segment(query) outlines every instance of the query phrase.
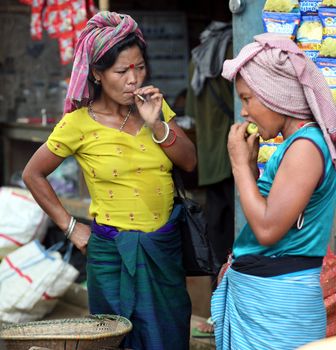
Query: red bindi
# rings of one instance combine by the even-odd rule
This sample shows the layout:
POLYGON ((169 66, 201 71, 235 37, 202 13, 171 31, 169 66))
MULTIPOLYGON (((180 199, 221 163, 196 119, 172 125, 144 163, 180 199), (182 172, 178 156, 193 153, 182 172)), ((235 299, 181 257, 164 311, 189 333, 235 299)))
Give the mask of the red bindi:
POLYGON ((130 69, 134 69, 135 67, 135 65, 134 64, 130 64, 129 67, 130 69))

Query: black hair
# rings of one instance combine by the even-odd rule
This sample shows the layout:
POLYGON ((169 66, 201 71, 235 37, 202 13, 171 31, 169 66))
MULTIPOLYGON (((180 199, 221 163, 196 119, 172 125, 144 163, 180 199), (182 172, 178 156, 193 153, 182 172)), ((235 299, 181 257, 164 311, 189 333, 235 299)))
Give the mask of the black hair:
POLYGON ((93 68, 98 71, 103 72, 113 66, 121 52, 126 49, 134 46, 138 46, 142 54, 146 68, 146 80, 150 79, 149 78, 149 70, 148 57, 147 53, 146 46, 135 33, 130 33, 126 38, 119 42, 111 48, 95 63, 90 66, 90 70, 88 79, 89 81, 90 88, 93 89, 93 97, 96 98, 100 95, 101 91, 101 85, 95 84, 94 81, 95 80, 92 72, 93 68))

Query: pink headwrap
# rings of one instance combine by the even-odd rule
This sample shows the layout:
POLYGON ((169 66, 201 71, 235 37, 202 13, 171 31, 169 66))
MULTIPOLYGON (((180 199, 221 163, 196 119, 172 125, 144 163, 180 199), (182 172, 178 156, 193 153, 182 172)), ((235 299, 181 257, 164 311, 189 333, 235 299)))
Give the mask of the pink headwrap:
POLYGON ((135 33, 144 44, 145 42, 142 33, 133 18, 128 15, 123 14, 119 14, 115 12, 104 11, 98 13, 89 20, 85 28, 82 32, 76 46, 74 62, 64 108, 64 113, 70 112, 76 109, 81 102, 87 103, 90 98, 89 93, 88 77, 89 73, 89 65, 96 62, 110 49, 116 44, 127 37, 131 33, 135 33))
POLYGON ((329 88, 323 75, 316 66, 293 41, 288 38, 276 34, 264 33, 254 37, 255 42, 245 46, 236 58, 224 61, 222 76, 231 81, 239 72, 247 84, 265 106, 276 112, 301 119, 309 119, 313 115, 321 129, 331 154, 333 162, 336 168, 336 150, 335 146, 336 136, 336 107, 329 88))

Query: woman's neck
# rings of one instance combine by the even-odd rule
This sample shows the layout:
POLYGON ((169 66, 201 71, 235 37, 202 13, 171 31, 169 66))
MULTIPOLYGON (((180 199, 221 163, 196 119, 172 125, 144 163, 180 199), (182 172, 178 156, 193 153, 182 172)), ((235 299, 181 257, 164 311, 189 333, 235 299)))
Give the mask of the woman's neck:
POLYGON ((285 118, 287 119, 283 130, 282 129, 281 132, 284 138, 285 139, 289 137, 293 134, 299 129, 303 127, 313 126, 316 125, 316 121, 313 119, 306 119, 304 120, 295 118, 287 117, 285 118))
POLYGON ((122 105, 110 99, 104 98, 105 97, 101 97, 99 98, 93 102, 93 105, 97 111, 102 114, 108 116, 113 116, 124 115, 128 111, 130 106, 122 105))

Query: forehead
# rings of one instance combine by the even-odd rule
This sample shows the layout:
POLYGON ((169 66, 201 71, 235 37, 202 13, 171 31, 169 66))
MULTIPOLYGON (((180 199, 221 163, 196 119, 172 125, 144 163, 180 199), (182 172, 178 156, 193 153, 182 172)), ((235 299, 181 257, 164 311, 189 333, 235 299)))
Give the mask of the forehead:
POLYGON ((118 66, 122 65, 123 66, 128 66, 131 64, 138 64, 144 61, 144 59, 140 48, 136 45, 133 46, 125 49, 120 52, 115 62, 114 66, 118 66))
POLYGON ((241 93, 248 94, 253 94, 253 92, 246 83, 244 79, 243 79, 241 75, 237 75, 236 82, 236 87, 238 94, 243 94, 241 93))

